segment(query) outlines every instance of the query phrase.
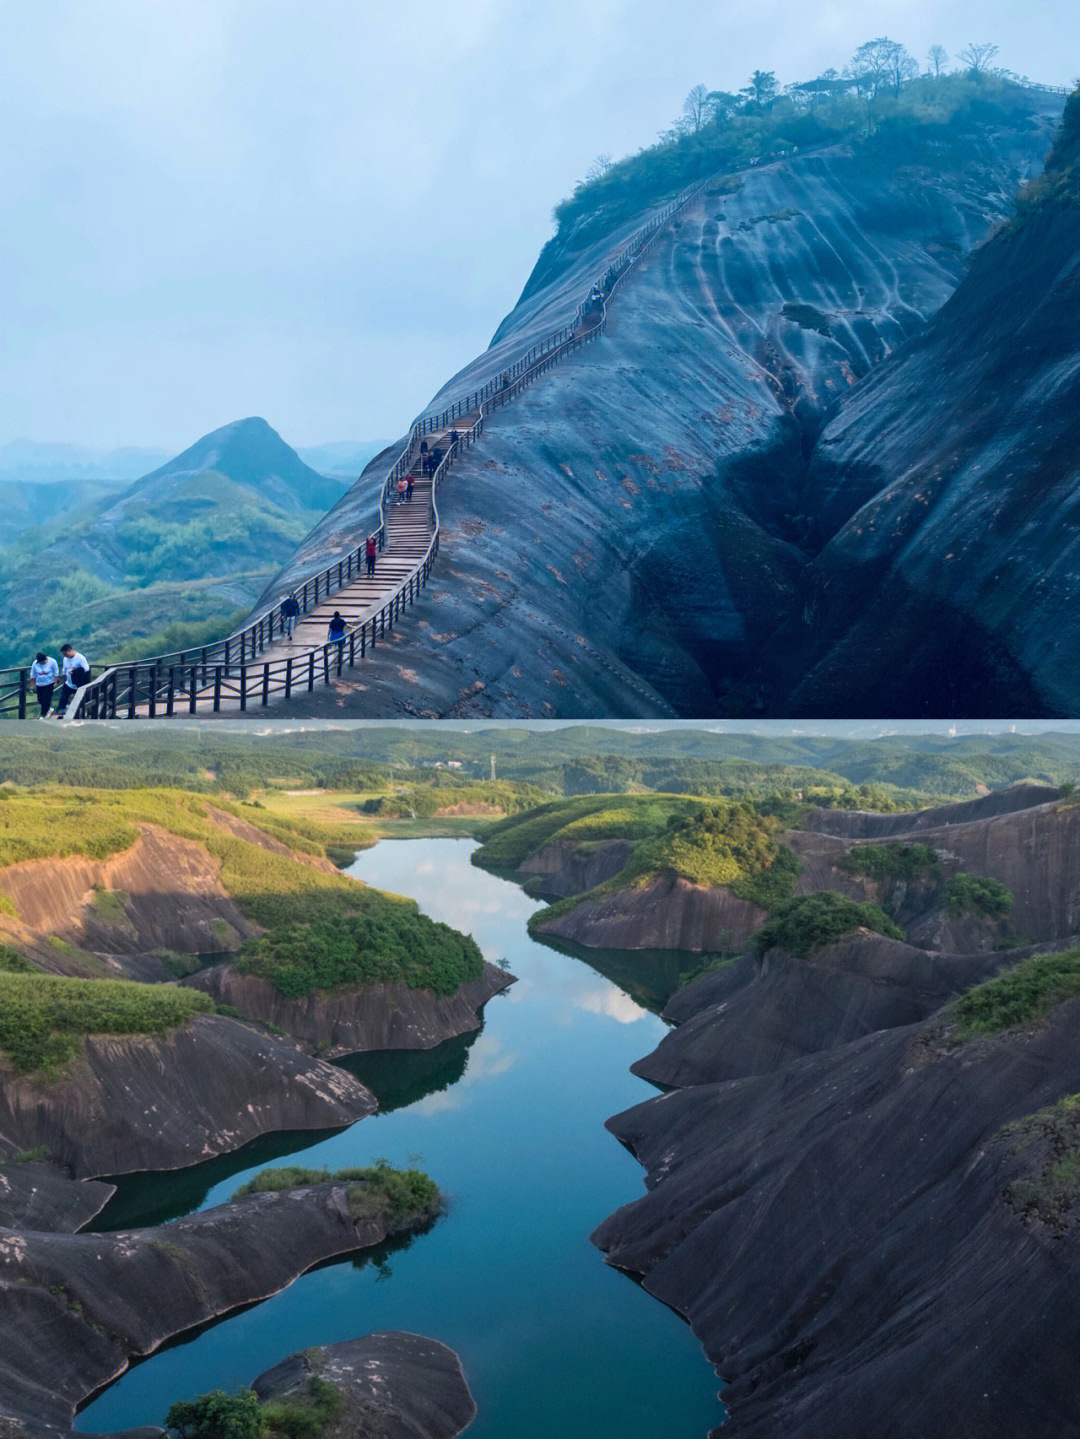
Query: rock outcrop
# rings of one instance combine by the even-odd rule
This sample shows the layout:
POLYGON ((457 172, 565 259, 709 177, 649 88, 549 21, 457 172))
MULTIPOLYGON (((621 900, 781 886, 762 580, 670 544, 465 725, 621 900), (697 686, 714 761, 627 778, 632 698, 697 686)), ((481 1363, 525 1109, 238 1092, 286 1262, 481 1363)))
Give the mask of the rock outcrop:
POLYGON ((4 1164, 0 1171, 0 1228, 75 1232, 88 1223, 102 1210, 114 1192, 113 1186, 95 1181, 73 1181, 54 1165, 45 1162, 21 1158, 4 1164))
POLYGON ((369 1092, 346 1072, 248 1024, 212 1015, 197 1015, 184 1026, 159 1035, 97 1035, 86 1038, 82 1054, 49 1080, 0 1069, 0 1157, 39 1149, 78 1178, 182 1167, 233 1150, 259 1135, 272 1131, 341 1128, 373 1112, 377 1105, 369 1092))
MULTIPOLYGON (((1009 216, 1019 183, 1038 169, 1060 110, 1061 98, 1017 90, 1006 108, 974 125, 957 146, 934 144, 902 163, 874 144, 801 155, 719 179, 674 221, 620 293, 607 334, 560 365, 487 423, 482 444, 453 469, 439 498, 443 529, 437 577, 417 610, 361 668, 327 691, 296 702, 297 713, 540 716, 790 713, 794 692, 802 714, 1041 713, 1060 701, 1039 679, 1052 659, 1071 552, 1047 526, 1068 493, 1075 317, 1068 256, 1077 252, 1071 221, 1010 244, 1006 281, 979 279, 997 265, 989 249, 913 362, 913 379, 898 360, 871 390, 866 378, 916 339, 959 284, 969 253, 1009 216), (969 525, 981 442, 996 419, 994 494, 977 495, 980 524, 969 525), (939 480, 954 452, 942 404, 964 432, 962 481, 939 480), (858 397, 826 433, 827 475, 811 463, 824 420, 847 393, 858 397), (984 355, 982 320, 1006 284, 1010 294, 993 326, 998 358, 984 355), (1036 485, 1041 529, 1026 533, 1024 497, 1036 485), (1023 571, 999 593, 991 588, 1001 567, 1023 571), (1002 385, 1018 397, 1006 414, 993 414, 1002 385), (1043 432, 1022 396, 1039 391, 1043 432), (1061 583, 1041 579, 1050 552, 1061 583), (957 364, 958 384, 941 380, 957 364)), ((447 400, 492 377, 554 324, 561 322, 642 217, 548 272, 501 327, 492 348, 444 387, 447 400)), ((389 456, 381 456, 309 539, 273 588, 342 552, 368 527, 389 456)))
POLYGON ((624 840, 607 840, 593 847, 580 845, 572 841, 556 840, 531 855, 521 864, 515 876, 524 880, 530 892, 538 895, 551 902, 584 892, 611 879, 625 867, 631 852, 631 844, 624 840))
POLYGON ((224 963, 192 977, 190 984, 212 995, 216 1002, 236 1007, 245 1016, 279 1028, 310 1052, 327 1059, 367 1050, 427 1049, 480 1027, 482 1005, 514 983, 514 976, 486 962, 480 980, 463 984, 452 995, 442 996, 429 989, 412 988, 402 983, 343 987, 331 991, 315 990, 297 999, 284 996, 269 980, 257 975, 240 973, 232 963, 224 963))
MULTIPOLYGON (((172 1336, 240 1306, 268 1297, 319 1262, 379 1244, 389 1233, 386 1217, 353 1218, 344 1185, 329 1183, 289 1191, 260 1194, 154 1229, 107 1234, 70 1235, 0 1230, 0 1424, 8 1421, 15 1435, 65 1435, 71 1429, 75 1407, 99 1386, 121 1374, 133 1358, 152 1352, 172 1336)), ((417 1227, 416 1217, 402 1221, 400 1228, 417 1227)))
POLYGON ((604 1221, 593 1237, 612 1263, 641 1276, 647 1290, 686 1316, 725 1379, 730 1433, 750 1439, 817 1439, 823 1430, 904 1439, 949 1432, 975 1439, 1033 1439, 1080 1431, 1073 1339, 1079 1319, 1080 1231, 1069 1218, 1053 1224, 1010 1200, 1013 1182, 1031 1178, 1031 1160, 1003 1128, 1080 1090, 1080 998, 1061 1003, 1045 1022, 958 1047, 939 1044, 934 1021, 881 1031, 798 1060, 780 1047, 773 1069, 668 1093, 617 1116, 608 1126, 647 1168, 649 1193, 604 1221))
POLYGON ((342 1417, 324 1432, 324 1439, 353 1439, 376 1434, 382 1439, 451 1439, 468 1427, 478 1413, 457 1355, 443 1344, 417 1335, 399 1332, 384 1332, 295 1354, 258 1377, 251 1385, 261 1400, 303 1394, 312 1376, 333 1384, 345 1397, 342 1417))
POLYGON ((753 932, 765 921, 764 911, 724 889, 695 884, 668 873, 622 888, 588 896, 566 913, 536 923, 536 934, 560 938, 589 947, 630 950, 671 950, 697 952, 730 952, 742 949, 753 932))

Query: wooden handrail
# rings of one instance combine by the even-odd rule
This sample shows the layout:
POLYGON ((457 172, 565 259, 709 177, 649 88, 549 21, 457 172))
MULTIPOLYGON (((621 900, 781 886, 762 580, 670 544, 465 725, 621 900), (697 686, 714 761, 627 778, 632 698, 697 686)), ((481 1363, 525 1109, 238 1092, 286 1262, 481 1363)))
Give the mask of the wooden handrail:
MULTIPOLYGON (((460 431, 432 475, 430 506, 432 535, 423 556, 376 613, 346 632, 341 642, 325 643, 299 655, 255 662, 284 632, 277 602, 240 629, 211 644, 114 665, 79 689, 68 707, 64 719, 158 717, 198 712, 200 701, 219 711, 223 701, 234 701, 242 711, 250 704, 267 705, 273 695, 313 690, 317 673, 326 683, 367 656, 425 588, 439 550, 440 530, 437 489, 451 465, 481 437, 488 414, 513 400, 551 366, 607 330, 609 302, 670 219, 710 182, 704 179, 685 189, 636 233, 611 262, 603 278, 603 299, 595 322, 587 325, 588 301, 579 305, 573 322, 543 337, 515 362, 478 389, 416 419, 403 447, 380 486, 375 534, 380 551, 386 543, 386 502, 398 480, 410 471, 422 436, 454 426, 456 420, 475 413, 478 418, 460 431)), ((360 575, 365 546, 365 541, 291 587, 304 615, 360 575)), ((0 712, 26 717, 29 691, 28 670, 0 670, 0 712)))

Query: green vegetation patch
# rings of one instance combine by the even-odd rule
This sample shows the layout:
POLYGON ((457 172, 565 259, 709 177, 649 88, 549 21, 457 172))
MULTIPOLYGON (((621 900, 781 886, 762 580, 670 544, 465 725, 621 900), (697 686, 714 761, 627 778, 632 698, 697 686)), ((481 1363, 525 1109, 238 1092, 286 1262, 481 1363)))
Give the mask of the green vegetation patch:
POLYGON ((441 995, 453 994, 463 983, 478 980, 482 975, 483 957, 473 938, 422 915, 412 903, 365 890, 361 894, 362 914, 333 915, 306 925, 285 925, 242 946, 236 968, 241 972, 257 974, 271 981, 282 994, 292 998, 342 985, 404 983, 413 988, 428 988, 441 995))
POLYGON ((856 901, 834 891, 824 890, 792 899, 780 906, 753 937, 752 946, 759 955, 776 946, 802 958, 808 958, 816 951, 855 929, 863 927, 898 940, 905 938, 902 930, 877 905, 856 901))
POLYGON ((837 861, 839 867, 851 873, 862 875, 875 880, 894 880, 911 882, 934 870, 939 864, 938 852, 931 847, 921 844, 896 843, 859 845, 846 853, 837 861))
POLYGON ((238 1200, 251 1195, 330 1183, 344 1184, 351 1213, 358 1218, 372 1217, 383 1212, 392 1223, 413 1216, 432 1217, 438 1212, 441 1196, 437 1185, 427 1174, 415 1168, 397 1169, 381 1158, 373 1166, 334 1171, 296 1166, 275 1167, 262 1170, 233 1193, 232 1200, 238 1200))
POLYGON ((946 883, 943 896, 946 909, 954 916, 971 911, 996 919, 1004 918, 1013 907, 1013 895, 1005 885, 996 879, 966 873, 951 876, 946 883))
POLYGON ((39 972, 38 967, 17 950, 7 945, 0 944, 0 973, 19 973, 23 974, 39 972))
POLYGON ((261 1404, 251 1389, 232 1394, 219 1390, 211 1391, 191 1401, 178 1401, 171 1406, 166 1417, 167 1427, 178 1430, 183 1439, 265 1439, 317 1439, 342 1418, 345 1396, 338 1387, 313 1374, 301 1394, 269 1399, 261 1404))
POLYGON ((106 1033, 117 1034, 160 1033, 187 1022, 196 1012, 208 1012, 214 1007, 209 997, 196 991, 165 985, 146 985, 122 980, 91 980, 10 972, 0 973, 0 1048, 18 1071, 56 1068, 77 1053, 84 1036, 106 1033))
POLYGON ((1080 1095, 1069 1095, 1052 1105, 1005 1127, 1001 1136, 1008 1141, 1011 1154, 1022 1159, 1024 1172, 1008 1184, 1004 1193, 1007 1203, 1025 1218, 1036 1217, 1057 1228, 1063 1228, 1080 1218, 1080 1095))
POLYGON ((947 1013, 954 1026, 953 1037, 963 1041, 990 1034, 1041 1018, 1061 1002, 1080 992, 1080 948, 1061 952, 1033 956, 970 990, 951 1004, 947 1013))

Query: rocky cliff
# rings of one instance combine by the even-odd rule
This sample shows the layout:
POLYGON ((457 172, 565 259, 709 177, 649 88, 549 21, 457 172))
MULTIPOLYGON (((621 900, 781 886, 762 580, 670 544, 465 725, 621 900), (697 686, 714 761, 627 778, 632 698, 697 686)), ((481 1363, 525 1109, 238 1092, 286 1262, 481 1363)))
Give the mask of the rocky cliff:
POLYGON ((976 1439, 1033 1439, 1080 1430, 1070 1338, 1076 1331, 1080 1245, 1070 1209, 1056 1223, 1020 1201, 1018 1185, 1039 1183, 1038 1140, 1030 1147, 1003 1127, 1055 1104, 1080 1086, 1080 1066, 1074 1041, 1080 1002, 1071 998, 1043 1022, 959 1047, 935 1044, 934 1022, 882 1031, 758 1074, 694 1086, 645 1103, 613 1119, 608 1126, 647 1168, 650 1193, 606 1220, 593 1237, 613 1263, 642 1276, 646 1289, 686 1315, 725 1379, 731 1435, 816 1437, 825 1414, 834 1432, 908 1439, 949 1431, 976 1439))
POLYGON ((486 963, 480 980, 462 984, 452 995, 442 996, 429 989, 412 988, 401 983, 313 991, 296 999, 284 996, 271 982, 257 975, 241 973, 230 963, 205 971, 191 980, 192 985, 212 995, 216 1002, 233 1006, 249 1017, 277 1027, 310 1051, 326 1059, 367 1050, 430 1049, 443 1041, 480 1028, 482 1005, 514 983, 514 976, 486 963))
POLYGON ((344 1397, 343 1416, 324 1431, 324 1439, 358 1439, 361 1435, 378 1434, 381 1439, 452 1439, 469 1425, 478 1413, 457 1355, 446 1346, 414 1334, 387 1332, 296 1353, 253 1381, 252 1387, 261 1400, 302 1394, 313 1375, 335 1386, 344 1397))
POLYGON ((82 1054, 49 1080, 0 1067, 0 1155, 6 1158, 28 1151, 42 1151, 78 1178, 181 1167, 233 1150, 261 1134, 279 1130, 344 1128, 377 1108, 372 1094, 344 1071, 252 1026, 214 1015, 198 1015, 183 1027, 151 1035, 92 1035, 84 1040, 82 1054))
MULTIPOLYGON (((97 1388, 123 1371, 134 1358, 154 1351, 170 1337, 207 1320, 275 1293, 318 1262, 379 1244, 391 1232, 384 1214, 355 1219, 344 1184, 328 1184, 255 1196, 172 1223, 168 1227, 111 1234, 72 1235, 0 1230, 0 1418, 16 1436, 67 1434, 77 1405, 97 1388)), ((394 1228, 416 1227, 420 1220, 411 1215, 394 1228)))
MULTIPOLYGON (((1009 215, 1020 180, 1038 169, 1060 109, 1060 98, 1017 91, 1012 107, 976 122, 957 144, 937 140, 896 163, 872 143, 797 156, 718 179, 672 225, 617 298, 609 333, 556 368, 489 423, 480 446, 453 471, 439 500, 445 528, 436 583, 373 662, 311 704, 313 713, 530 715, 790 713, 795 686, 802 713, 906 713, 937 704, 964 682, 968 712, 1043 712, 1027 660, 1010 642, 991 604, 981 630, 971 629, 973 605, 1008 554, 985 523, 978 530, 985 560, 961 600, 970 646, 963 667, 928 640, 934 626, 888 627, 891 675, 867 674, 852 643, 831 671, 822 658, 867 606, 891 603, 887 585, 874 592, 858 547, 870 444, 843 449, 836 436, 856 432, 853 418, 827 434, 833 465, 826 480, 812 462, 825 419, 893 354, 903 353, 957 288, 971 250, 1009 215)), ((493 375, 569 308, 633 226, 567 261, 501 325, 495 346, 445 387, 448 398, 493 375)), ((307 541, 286 574, 294 575, 344 549, 370 521, 382 458, 307 541)), ((1069 237, 1063 224, 1057 266, 1032 254, 1038 235, 1014 243, 1016 268, 1009 282, 1016 300, 1061 272, 1069 237)), ((937 403, 971 410, 969 387, 940 383, 950 355, 924 346, 922 366, 937 403)), ((955 537, 925 523, 922 566, 945 561, 955 537)), ((983 412, 1002 377, 990 366, 982 375, 983 412)), ((1045 377, 1066 352, 1052 344, 1039 349, 1045 377)), ((987 288, 976 277, 965 286, 974 316, 987 288)), ((1061 290, 1058 332, 1069 331, 1068 292, 1061 290)), ((915 482, 903 491, 928 516, 915 482)), ((971 318, 964 353, 979 349, 971 318)))

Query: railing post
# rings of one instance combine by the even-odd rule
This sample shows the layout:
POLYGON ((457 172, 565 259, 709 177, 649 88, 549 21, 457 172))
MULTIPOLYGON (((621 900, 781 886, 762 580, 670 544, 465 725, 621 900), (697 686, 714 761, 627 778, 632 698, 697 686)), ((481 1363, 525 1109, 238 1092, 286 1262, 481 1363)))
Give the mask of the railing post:
POLYGON ((150 670, 148 701, 149 717, 152 718, 156 717, 157 694, 157 684, 158 676, 156 663, 150 670))
POLYGON ((220 712, 222 674, 222 667, 220 664, 215 666, 214 674, 213 697, 213 710, 215 713, 220 712))
POLYGON ((227 638, 225 642, 224 651, 224 664, 225 674, 228 675, 230 666, 230 642, 227 638))
POLYGON ((128 719, 134 719, 136 714, 137 668, 133 665, 129 670, 129 694, 128 719))
POLYGON ((240 665, 240 711, 246 711, 246 701, 247 697, 246 693, 247 683, 247 663, 240 665))
POLYGON ((27 671, 21 668, 19 676, 18 719, 26 719, 27 697, 28 690, 27 681, 27 671))
POLYGON ((285 686, 285 699, 291 698, 293 677, 293 657, 289 656, 286 661, 285 686))
POLYGON ((168 673, 168 688, 166 709, 166 713, 169 718, 174 714, 175 679, 175 668, 170 665, 168 673))
POLYGON ((197 713, 198 679, 198 666, 194 665, 190 668, 189 683, 189 713, 193 714, 197 713))
POLYGON ((355 654, 356 644, 355 646, 356 634, 354 629, 350 634, 349 639, 349 668, 355 667, 356 652, 355 654))
POLYGON ((313 650, 309 654, 308 677, 308 693, 313 692, 315 681, 315 655, 313 650))
POLYGON ((264 661, 263 667, 262 686, 262 706, 267 707, 269 700, 269 662, 264 661))

